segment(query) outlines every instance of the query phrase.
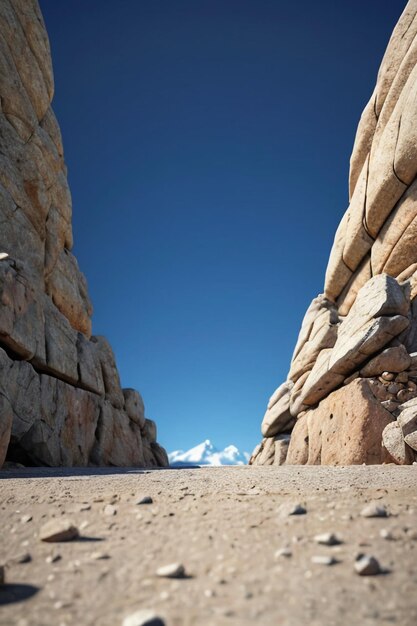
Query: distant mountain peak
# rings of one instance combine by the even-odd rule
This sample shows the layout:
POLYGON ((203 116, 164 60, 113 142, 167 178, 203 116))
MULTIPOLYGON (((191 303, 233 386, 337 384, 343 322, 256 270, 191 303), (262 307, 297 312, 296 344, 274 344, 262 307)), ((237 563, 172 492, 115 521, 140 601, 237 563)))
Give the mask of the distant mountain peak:
POLYGON ((206 439, 201 443, 193 447, 187 451, 179 450, 174 451, 169 454, 170 465, 179 467, 189 465, 210 465, 214 466, 229 465, 246 465, 250 456, 245 452, 240 452, 238 448, 232 444, 224 448, 224 450, 218 450, 212 443, 210 439, 206 439))

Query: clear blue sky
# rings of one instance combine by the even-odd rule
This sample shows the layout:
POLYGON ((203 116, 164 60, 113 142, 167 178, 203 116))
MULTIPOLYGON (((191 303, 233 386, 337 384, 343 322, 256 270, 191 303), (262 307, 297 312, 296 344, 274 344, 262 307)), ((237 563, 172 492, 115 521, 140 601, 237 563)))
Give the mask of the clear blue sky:
POLYGON ((347 205, 348 163, 359 116, 373 89, 379 64, 392 30, 406 3, 401 0, 326 0, 322 2, 267 0, 40 0, 52 47, 56 86, 54 108, 61 126, 73 200, 74 251, 88 280, 94 306, 93 333, 107 335, 115 350, 123 386, 133 386, 143 393, 148 416, 158 421, 160 442, 169 449, 188 448, 209 437, 219 447, 232 443, 249 452, 260 439, 260 423, 269 394, 284 380, 303 314, 311 299, 322 291, 325 269, 335 229, 347 205))

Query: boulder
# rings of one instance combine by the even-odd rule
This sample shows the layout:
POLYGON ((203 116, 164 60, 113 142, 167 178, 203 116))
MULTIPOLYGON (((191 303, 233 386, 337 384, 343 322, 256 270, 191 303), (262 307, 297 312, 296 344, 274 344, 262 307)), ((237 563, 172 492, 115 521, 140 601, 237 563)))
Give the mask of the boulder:
POLYGON ((395 421, 388 424, 383 431, 383 444, 384 452, 386 453, 385 460, 389 462, 393 461, 397 464, 402 465, 407 465, 412 463, 414 458, 413 452, 404 439, 401 426, 395 421))
POLYGON ((298 463, 306 458, 306 438, 308 443, 308 457, 306 463, 316 465, 330 465, 377 464, 382 462, 382 431, 393 419, 392 415, 382 407, 379 401, 374 396, 366 379, 358 379, 336 391, 320 402, 317 408, 308 411, 297 423, 292 434, 287 460, 288 464, 298 463))
POLYGON ((385 371, 398 373, 408 369, 411 363, 410 357, 407 351, 403 345, 391 347, 384 350, 365 365, 360 372, 361 377, 368 377, 379 376, 385 371))

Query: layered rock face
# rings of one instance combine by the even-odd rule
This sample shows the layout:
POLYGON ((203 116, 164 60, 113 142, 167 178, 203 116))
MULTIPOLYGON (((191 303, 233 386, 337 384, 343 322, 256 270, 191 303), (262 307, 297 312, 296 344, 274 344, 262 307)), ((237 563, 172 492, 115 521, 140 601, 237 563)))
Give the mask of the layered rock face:
POLYGON ((49 42, 37 0, 1 0, 0 5, 0 275, 0 468, 6 458, 53 466, 94 465, 138 466, 168 465, 166 453, 156 442, 156 425, 145 418, 143 401, 139 393, 131 389, 122 389, 112 350, 105 338, 91 336, 92 309, 85 280, 72 253, 71 198, 67 180, 60 129, 50 105, 54 88, 49 42))
POLYGON ((324 293, 315 298, 306 312, 286 380, 271 397, 262 423, 263 440, 251 457, 251 464, 351 464, 392 462, 409 465, 417 457, 417 0, 411 0, 407 5, 393 33, 379 71, 375 90, 361 117, 350 162, 350 204, 337 230, 326 273, 324 293))

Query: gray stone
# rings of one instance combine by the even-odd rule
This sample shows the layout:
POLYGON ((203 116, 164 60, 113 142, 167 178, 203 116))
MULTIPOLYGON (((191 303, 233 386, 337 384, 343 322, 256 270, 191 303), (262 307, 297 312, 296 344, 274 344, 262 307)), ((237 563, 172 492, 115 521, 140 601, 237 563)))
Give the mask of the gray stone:
POLYGON ((362 576, 377 575, 383 572, 378 561, 375 557, 371 556, 363 555, 359 555, 354 564, 354 568, 357 574, 362 576))

